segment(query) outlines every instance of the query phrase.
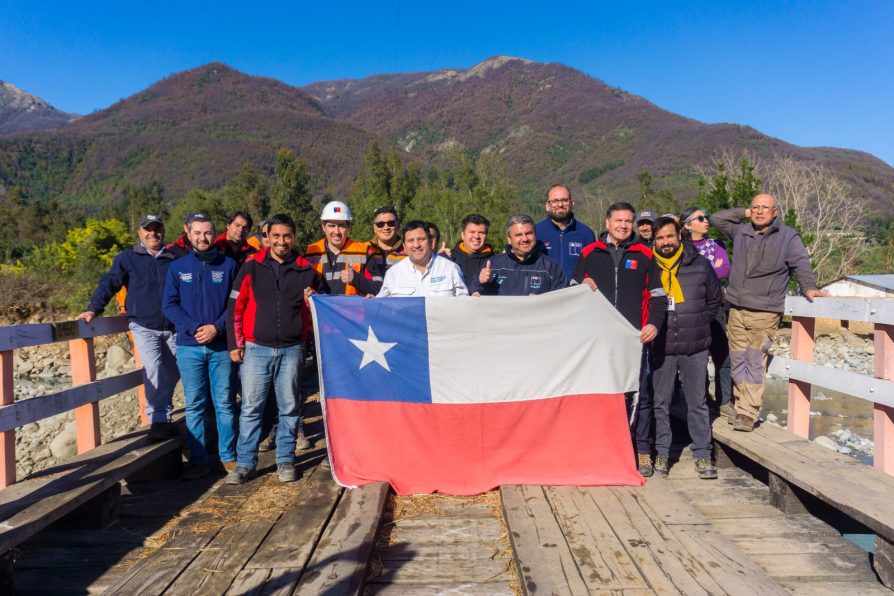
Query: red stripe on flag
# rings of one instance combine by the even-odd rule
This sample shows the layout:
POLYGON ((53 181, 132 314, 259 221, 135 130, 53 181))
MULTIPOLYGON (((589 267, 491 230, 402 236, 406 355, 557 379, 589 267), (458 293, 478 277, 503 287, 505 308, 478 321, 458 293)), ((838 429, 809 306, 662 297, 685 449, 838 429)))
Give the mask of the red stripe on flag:
POLYGON ((642 485, 644 481, 637 471, 626 414, 623 394, 595 394, 516 402, 477 404, 419 404, 404 402, 372 402, 326 398, 326 426, 333 471, 340 483, 350 486, 382 481, 390 483, 398 494, 427 494, 435 491, 455 495, 476 495, 503 484, 570 485, 642 485))

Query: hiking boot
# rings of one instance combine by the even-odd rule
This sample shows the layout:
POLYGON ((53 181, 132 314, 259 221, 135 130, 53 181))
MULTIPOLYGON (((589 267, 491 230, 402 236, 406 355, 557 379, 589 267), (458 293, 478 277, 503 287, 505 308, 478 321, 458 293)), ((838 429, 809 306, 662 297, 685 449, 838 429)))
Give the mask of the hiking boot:
POLYGON ((667 456, 657 456, 655 461, 654 468, 654 472, 660 477, 667 477, 669 470, 669 462, 667 456))
POLYGON ((295 467, 293 463, 277 463, 277 470, 279 481, 282 483, 294 482, 297 478, 295 467))
POLYGON ((237 467, 237 465, 235 461, 228 461, 226 462, 221 462, 221 464, 224 469, 227 473, 233 472, 237 467))
POLYGON ((237 485, 242 484, 254 476, 254 470, 240 467, 236 467, 232 472, 228 473, 226 480, 226 484, 237 485))
POLYGON ((735 419, 733 428, 735 431, 748 432, 753 431, 755 424, 755 420, 743 414, 738 414, 735 419))
POLYGON ((260 452, 265 452, 273 450, 276 446, 276 442, 275 435, 271 434, 264 438, 259 444, 258 448, 260 452))
POLYGON ((736 415, 735 408, 730 404, 723 404, 719 409, 719 413, 727 418, 728 425, 733 425, 735 420, 736 415))
POLYGON ((700 479, 717 479, 718 477, 717 471, 710 458, 697 458, 695 461, 695 469, 700 479))
POLYGON ((210 473, 209 466, 202 464, 204 465, 191 465, 181 474, 180 479, 186 481, 194 480, 202 478, 210 473))
POLYGON ((638 463, 638 470, 640 474, 644 477, 651 477, 654 472, 651 456, 649 453, 637 453, 638 463))
POLYGON ((312 443, 308 440, 302 429, 302 431, 297 432, 296 439, 296 450, 301 451, 311 449, 312 443))
POLYGON ((176 427, 170 422, 162 422, 158 423, 152 423, 149 431, 147 434, 147 438, 152 442, 160 442, 168 439, 176 435, 177 433, 176 427))
POLYGON ((328 456, 322 459, 318 464, 320 468, 328 470, 331 469, 331 464, 328 456))

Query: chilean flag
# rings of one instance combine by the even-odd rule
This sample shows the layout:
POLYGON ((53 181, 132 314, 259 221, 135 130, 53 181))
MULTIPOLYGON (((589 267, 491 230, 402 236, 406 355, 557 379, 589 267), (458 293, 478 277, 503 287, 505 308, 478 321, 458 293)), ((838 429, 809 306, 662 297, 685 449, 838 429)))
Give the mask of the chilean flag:
POLYGON ((312 300, 325 428, 333 475, 341 486, 353 487, 379 481, 389 482, 398 494, 443 493, 458 495, 476 495, 502 484, 569 485, 640 485, 644 482, 636 469, 623 393, 638 390, 641 349, 638 332, 598 292, 579 286, 541 295, 516 297, 398 298, 367 299, 349 296, 314 296, 312 300))

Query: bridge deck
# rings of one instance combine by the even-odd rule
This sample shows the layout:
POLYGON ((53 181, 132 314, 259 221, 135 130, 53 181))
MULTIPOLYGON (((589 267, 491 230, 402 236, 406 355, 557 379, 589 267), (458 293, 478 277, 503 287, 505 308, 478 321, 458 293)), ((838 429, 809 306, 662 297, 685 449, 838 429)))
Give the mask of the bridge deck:
MULTIPOLYGON (((240 487, 223 485, 221 477, 188 483, 168 479, 126 486, 120 526, 103 531, 52 527, 23 544, 15 569, 17 591, 64 593, 310 593, 355 594, 364 582, 366 594, 434 594, 445 590, 475 594, 620 592, 627 593, 887 593, 872 571, 867 553, 843 538, 837 530, 808 514, 784 514, 770 505, 768 486, 741 468, 722 467, 719 481, 698 481, 685 451, 667 479, 651 479, 644 488, 508 487, 473 500, 438 496, 395 498, 379 485, 360 491, 342 491, 317 464, 324 451, 319 447, 301 458, 302 480, 282 486, 270 472, 240 487)), ((272 454, 262 454, 261 467, 272 472, 272 454)))

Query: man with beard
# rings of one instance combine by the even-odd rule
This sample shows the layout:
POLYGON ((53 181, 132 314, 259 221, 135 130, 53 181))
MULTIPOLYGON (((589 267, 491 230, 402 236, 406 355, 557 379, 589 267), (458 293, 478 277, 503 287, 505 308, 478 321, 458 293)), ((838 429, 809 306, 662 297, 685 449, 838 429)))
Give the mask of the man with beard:
POLYGON ((721 306, 720 284, 712 264, 698 253, 689 243, 682 243, 679 223, 669 217, 662 217, 657 221, 655 239, 655 260, 661 271, 662 286, 667 296, 667 312, 664 327, 654 343, 654 358, 653 371, 656 461, 655 472, 660 476, 667 476, 669 469, 669 452, 671 445, 670 407, 678 373, 687 405, 687 420, 696 472, 701 479, 717 479, 717 472, 712 462, 712 436, 706 390, 708 349, 711 343, 711 322, 721 306))
POLYGON ((479 273, 486 263, 493 255, 493 249, 487 242, 490 223, 484 216, 477 214, 469 214, 462 219, 461 239, 453 249, 445 251, 451 260, 459 265, 467 285, 471 285, 478 277, 479 273))
POLYGON ((177 346, 176 357, 183 385, 186 403, 187 443, 190 453, 190 467, 184 474, 184 479, 197 479, 208 473, 205 433, 206 402, 211 399, 216 414, 218 435, 218 452, 225 469, 231 472, 235 467, 235 405, 230 394, 231 365, 226 339, 226 320, 227 302, 237 271, 237 264, 213 246, 214 226, 208 218, 193 215, 186 225, 190 247, 189 253, 173 262, 169 268, 162 301, 164 314, 175 325, 177 346))
POLYGON ((588 227, 575 219, 573 212, 574 202, 568 188, 563 185, 555 184, 548 190, 545 205, 547 218, 536 224, 535 229, 537 238, 546 249, 547 255, 561 263, 566 278, 570 279, 575 264, 581 255, 583 248, 595 242, 594 232, 588 227))
MULTIPOLYGON (((661 285, 660 274, 651 250, 639 241, 633 233, 635 210, 628 202, 611 204, 607 211, 605 223, 606 231, 598 241, 585 248, 575 267, 571 283, 585 283, 594 290, 598 289, 635 328, 641 330, 640 340, 644 347, 641 363, 640 389, 632 421, 633 435, 640 473, 647 477, 653 474, 651 452, 653 443, 652 422, 651 362, 649 344, 654 340, 662 326, 667 305, 665 293, 661 285)), ((629 405, 633 405, 633 393, 629 396, 629 405)))
POLYGON ((506 224, 507 246, 505 252, 488 260, 473 284, 473 294, 478 295, 492 295, 515 296, 541 294, 568 286, 565 275, 559 262, 544 254, 542 250, 538 250, 537 238, 533 219, 525 214, 515 214, 510 216, 506 224))

